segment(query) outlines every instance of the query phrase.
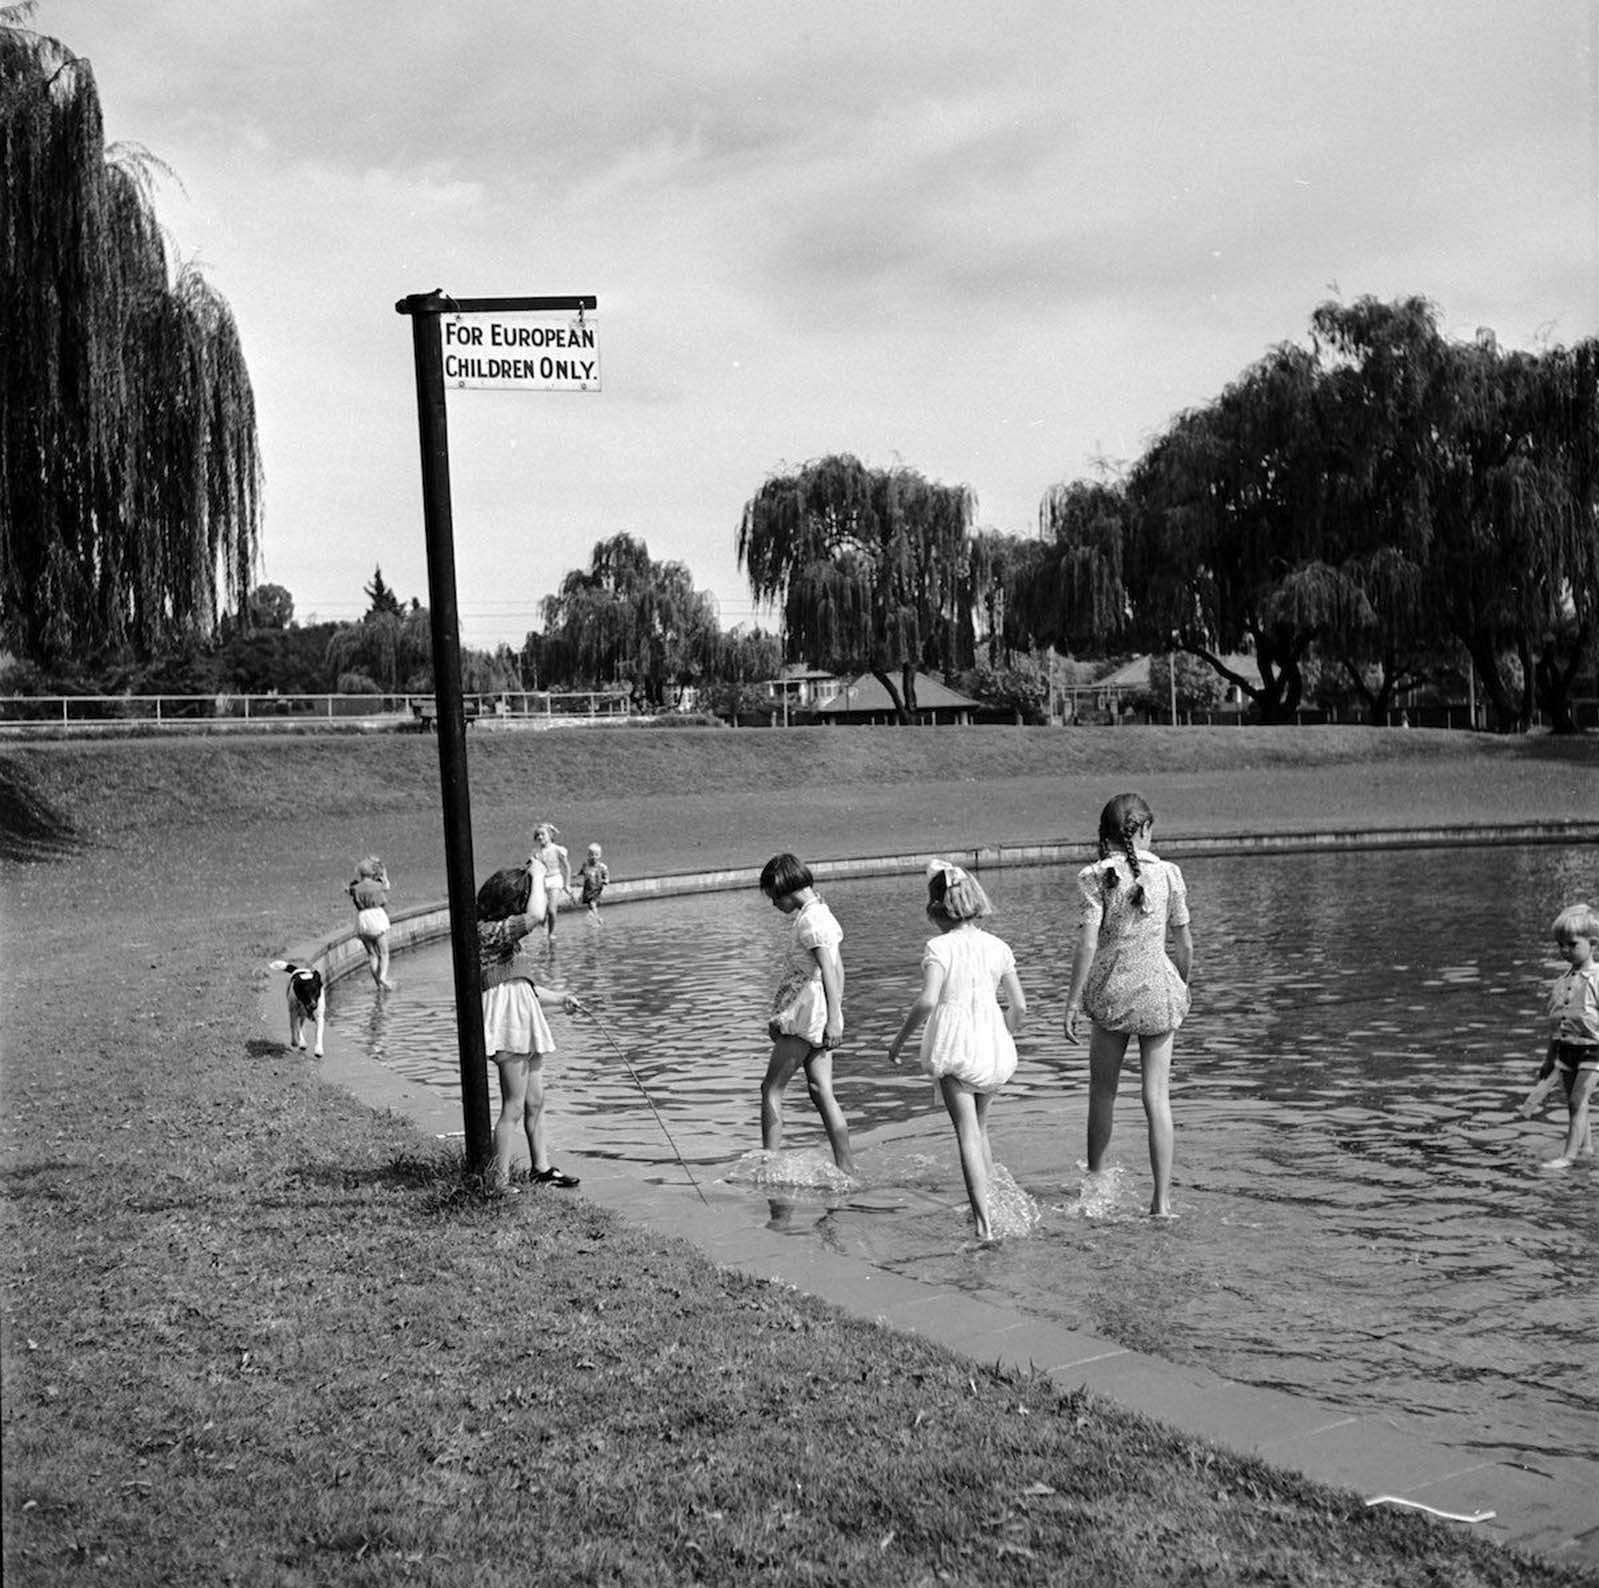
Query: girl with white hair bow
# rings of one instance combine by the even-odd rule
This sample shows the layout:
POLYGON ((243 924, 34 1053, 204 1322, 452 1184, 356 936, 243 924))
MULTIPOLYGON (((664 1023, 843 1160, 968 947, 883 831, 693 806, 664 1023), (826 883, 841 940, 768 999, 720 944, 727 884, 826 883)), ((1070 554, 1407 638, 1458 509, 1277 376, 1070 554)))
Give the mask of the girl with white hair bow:
POLYGON ((1014 1034, 1022 1028, 1027 1006, 1010 946, 980 925, 993 909, 982 887, 960 866, 940 858, 929 864, 927 913, 941 935, 927 942, 922 956, 923 986, 889 1047, 888 1059, 898 1065, 902 1048, 918 1025, 924 1025, 920 1046, 920 1067, 936 1081, 956 1133, 963 1174, 979 1240, 993 1239, 987 1192, 994 1168, 987 1123, 990 1098, 1014 1073, 1017 1061, 1014 1034))

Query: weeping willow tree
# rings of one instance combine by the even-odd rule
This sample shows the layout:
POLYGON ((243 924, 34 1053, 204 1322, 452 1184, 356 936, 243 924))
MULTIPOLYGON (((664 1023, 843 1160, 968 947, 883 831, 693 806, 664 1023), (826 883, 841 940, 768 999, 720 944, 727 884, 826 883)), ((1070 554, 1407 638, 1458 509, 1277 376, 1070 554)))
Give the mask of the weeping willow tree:
POLYGON ((0 645, 47 666, 118 652, 147 656, 171 645, 211 636, 224 606, 244 613, 257 556, 262 480, 253 394, 236 326, 226 302, 190 267, 170 273, 165 243, 150 202, 151 157, 136 149, 106 149, 93 69, 58 42, 24 28, 31 6, 0 9, 0 645))
POLYGON ((757 601, 776 601, 783 609, 787 657, 842 670, 869 669, 887 691, 901 723, 914 720, 916 671, 932 667, 948 674, 973 663, 973 612, 977 602, 970 531, 975 503, 971 490, 932 483, 911 469, 873 470, 849 455, 833 455, 769 479, 745 507, 737 538, 737 555, 757 601))
POLYGON ((540 604, 545 631, 540 649, 546 678, 580 687, 627 681, 645 704, 660 709, 672 705, 685 686, 697 684, 714 675, 721 643, 714 598, 695 588, 690 571, 682 562, 652 560, 645 542, 623 531, 593 546, 589 568, 567 572, 557 593, 540 604))

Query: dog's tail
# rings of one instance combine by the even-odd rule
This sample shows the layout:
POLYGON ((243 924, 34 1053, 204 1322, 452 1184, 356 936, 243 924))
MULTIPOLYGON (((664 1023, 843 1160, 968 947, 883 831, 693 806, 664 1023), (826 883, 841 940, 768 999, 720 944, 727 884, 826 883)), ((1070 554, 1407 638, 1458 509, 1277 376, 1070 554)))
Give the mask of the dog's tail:
POLYGON ((292 974, 303 969, 307 969, 310 967, 304 967, 295 962, 282 959, 275 959, 269 962, 272 969, 292 974))

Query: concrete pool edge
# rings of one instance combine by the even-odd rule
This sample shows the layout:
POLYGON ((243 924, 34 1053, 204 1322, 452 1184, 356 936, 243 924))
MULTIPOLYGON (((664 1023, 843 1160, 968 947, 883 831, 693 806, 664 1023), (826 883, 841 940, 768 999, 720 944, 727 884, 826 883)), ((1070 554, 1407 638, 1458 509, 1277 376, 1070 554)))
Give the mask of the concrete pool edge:
MULTIPOLYGON (((1162 841, 1161 853, 1173 860, 1228 853, 1261 856, 1362 850, 1599 843, 1599 822, 1550 821, 1507 824, 1476 823, 1392 829, 1315 829, 1264 834, 1195 835, 1162 841)), ((818 882, 919 873, 936 854, 976 871, 1027 865, 1086 864, 1098 855, 1093 844, 1043 839, 1035 843, 1009 843, 965 849, 923 850, 812 861, 810 866, 818 882)), ((757 887, 760 867, 737 867, 616 880, 606 889, 607 908, 634 901, 757 887)), ((329 983, 340 980, 365 966, 365 952, 350 926, 331 935, 287 951, 283 957, 318 968, 329 983)), ((440 901, 391 914, 390 948, 395 953, 449 935, 449 905, 440 901)))
MULTIPOLYGON (((720 1266, 799 1289, 859 1316, 936 1341, 974 1361, 1045 1374, 1065 1389, 1082 1388, 1188 1434, 1359 1495, 1441 1512, 1501 1542, 1577 1568, 1599 1566, 1599 1516, 1593 1514, 1593 1465, 1573 1458, 1545 1459, 1514 1449, 1452 1447, 1424 1437, 1425 1418, 1358 1414, 1297 1393, 1238 1384, 1201 1368, 1175 1364, 981 1300, 959 1289, 915 1280, 751 1223, 744 1197, 704 1206, 687 1185, 663 1184, 612 1158, 585 1158, 582 1195, 636 1223, 690 1243, 720 1266)), ((1169 838, 1160 848, 1171 859, 1217 853, 1272 855, 1340 850, 1599 842, 1599 822, 1542 822, 1169 838)), ((363 1054, 337 1053, 323 1063, 323 1077, 373 1107, 392 1110, 432 1134, 449 1134, 455 1111, 363 1054)), ((757 886, 759 868, 725 868, 613 883, 607 904, 757 886)), ((1095 855, 1091 845, 1045 841, 940 852, 974 869, 1085 862, 1095 855)), ((931 850, 812 862, 818 880, 912 874, 923 869, 931 850)), ((285 955, 318 966, 332 982, 363 968, 365 953, 348 928, 285 955)), ((442 903, 395 913, 390 942, 396 951, 448 936, 450 912, 442 903)), ((275 1029, 283 1023, 279 983, 262 987, 263 1021, 275 1029)))

